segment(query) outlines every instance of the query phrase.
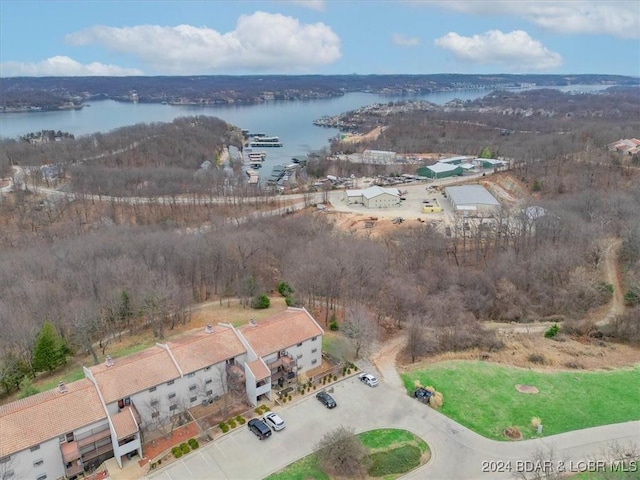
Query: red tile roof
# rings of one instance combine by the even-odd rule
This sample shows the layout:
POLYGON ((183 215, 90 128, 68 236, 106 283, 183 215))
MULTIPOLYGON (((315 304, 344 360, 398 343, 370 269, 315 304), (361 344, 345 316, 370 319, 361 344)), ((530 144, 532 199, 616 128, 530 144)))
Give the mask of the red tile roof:
POLYGON ((208 333, 203 329, 175 339, 167 343, 183 374, 193 372, 243 354, 246 350, 234 331, 230 328, 218 325, 213 328, 213 333, 208 333))
POLYGON ((138 427, 131 407, 126 407, 116 414, 111 416, 112 421, 118 440, 122 440, 138 432, 138 427))
POLYGON ((323 331, 308 312, 304 309, 290 308, 258 323, 254 327, 250 324, 242 326, 238 329, 252 347, 258 356, 262 357, 278 351, 283 350, 316 336, 322 335, 323 331))
POLYGON ((166 349, 158 346, 154 346, 137 353, 124 357, 114 359, 114 365, 108 368, 105 363, 89 368, 95 378, 106 403, 108 404, 144 390, 180 377, 180 373, 174 363, 166 349))
POLYGON ((0 457, 6 456, 99 421, 106 418, 106 413, 102 405, 93 383, 87 379, 83 379, 66 385, 67 393, 61 393, 58 388, 44 392, 4 405, 0 405, 0 457))
POLYGON ((260 359, 251 362, 247 362, 247 366, 251 371, 255 377, 256 381, 262 380, 270 377, 271 373, 269 369, 265 366, 264 362, 260 359))

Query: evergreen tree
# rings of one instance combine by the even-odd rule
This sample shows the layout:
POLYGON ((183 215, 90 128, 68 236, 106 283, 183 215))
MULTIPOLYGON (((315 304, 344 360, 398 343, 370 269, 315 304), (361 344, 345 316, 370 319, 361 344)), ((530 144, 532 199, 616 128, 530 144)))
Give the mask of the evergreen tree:
POLYGON ((65 362, 68 349, 60 335, 56 332, 55 327, 47 320, 44 324, 36 340, 33 353, 32 364, 34 371, 52 371, 60 365, 65 362))
POLYGON ((20 383, 20 391, 19 398, 25 398, 33 395, 39 393, 39 391, 33 384, 29 376, 25 376, 20 383))

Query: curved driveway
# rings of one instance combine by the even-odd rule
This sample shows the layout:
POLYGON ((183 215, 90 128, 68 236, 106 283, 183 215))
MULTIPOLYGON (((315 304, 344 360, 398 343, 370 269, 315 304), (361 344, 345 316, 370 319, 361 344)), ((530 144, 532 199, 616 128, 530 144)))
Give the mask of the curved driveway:
POLYGON ((311 395, 277 411, 287 421, 287 428, 281 432, 274 432, 271 438, 260 442, 245 426, 203 447, 148 477, 165 480, 189 478, 247 480, 261 479, 313 451, 316 443, 325 433, 341 425, 354 428, 358 432, 379 428, 401 428, 411 431, 425 440, 431 448, 432 458, 429 463, 403 477, 413 479, 432 478, 439 479, 514 478, 518 461, 531 460, 538 449, 554 449, 555 461, 576 462, 601 456, 603 451, 612 441, 640 443, 640 422, 630 422, 567 433, 540 439, 517 442, 500 442, 486 439, 451 420, 445 416, 413 399, 398 389, 383 382, 376 388, 369 388, 353 377, 335 384, 333 395, 338 404, 337 408, 328 411, 311 395), (511 462, 511 471, 502 473, 491 472, 483 473, 483 461, 511 462))

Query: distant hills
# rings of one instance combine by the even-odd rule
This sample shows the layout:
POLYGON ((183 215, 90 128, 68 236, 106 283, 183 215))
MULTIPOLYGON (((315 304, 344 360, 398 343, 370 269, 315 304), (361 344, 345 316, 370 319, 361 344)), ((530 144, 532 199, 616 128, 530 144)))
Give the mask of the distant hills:
POLYGON ((603 85, 640 85, 640 78, 615 75, 512 75, 508 74, 490 75, 437 74, 433 75, 320 75, 204 76, 120 77, 26 77, 0 78, 0 112, 35 111, 81 108, 84 103, 91 100, 110 99, 123 102, 162 103, 193 105, 231 104, 236 103, 249 104, 275 100, 313 99, 339 96, 349 92, 359 91, 395 95, 404 95, 456 90, 483 89, 503 89, 534 86, 603 85))

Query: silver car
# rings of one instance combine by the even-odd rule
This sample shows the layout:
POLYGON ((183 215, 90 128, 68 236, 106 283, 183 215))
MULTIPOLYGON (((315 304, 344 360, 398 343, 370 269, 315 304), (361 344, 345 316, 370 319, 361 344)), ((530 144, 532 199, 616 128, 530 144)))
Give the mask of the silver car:
POLYGON ((363 373, 359 375, 359 378, 363 383, 372 387, 374 387, 378 385, 378 379, 374 376, 368 373, 363 373))
POLYGON ((271 429, 275 431, 279 431, 284 429, 286 425, 284 421, 280 416, 273 412, 269 411, 264 414, 263 419, 264 423, 266 423, 271 429))

